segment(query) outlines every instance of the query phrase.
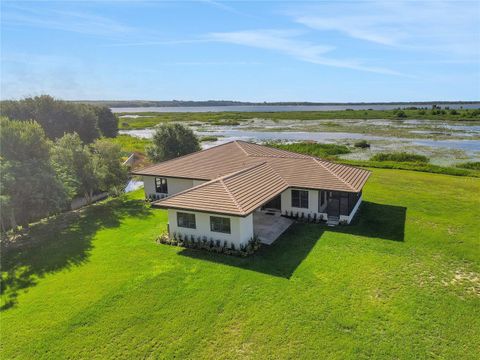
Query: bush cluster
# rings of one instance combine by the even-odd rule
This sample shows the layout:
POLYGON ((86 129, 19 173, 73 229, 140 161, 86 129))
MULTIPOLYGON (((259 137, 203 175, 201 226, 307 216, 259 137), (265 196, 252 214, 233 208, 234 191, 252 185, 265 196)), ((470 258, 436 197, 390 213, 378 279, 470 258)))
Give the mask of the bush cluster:
POLYGON ((370 144, 365 140, 361 140, 354 143, 355 148, 356 147, 359 148, 370 148, 370 144))
POLYGON ((309 142, 303 142, 287 144, 283 143, 269 142, 271 143, 266 143, 267 146, 271 146, 279 149, 320 157, 330 157, 343 154, 347 154, 351 152, 349 148, 344 145, 332 144, 309 142))
POLYGON ((145 201, 148 202, 153 202, 164 198, 168 195, 164 194, 149 194, 149 195, 145 197, 145 201))
POLYGON ((405 162, 426 163, 430 162, 429 161, 428 157, 421 155, 411 153, 403 152, 398 152, 394 153, 378 153, 373 156, 370 160, 375 161, 384 161, 405 162))
POLYGON ((290 211, 286 210, 283 214, 283 216, 302 222, 315 223, 319 223, 323 220, 321 216, 317 216, 316 212, 315 214, 314 212, 313 216, 309 213, 305 214, 304 212, 292 211, 290 211))
POLYGON ((457 164, 456 163, 456 167, 460 168, 476 170, 480 170, 480 162, 466 162, 457 164))
POLYGON ((261 244, 259 238, 255 235, 250 239, 246 245, 240 245, 240 247, 236 247, 235 244, 220 240, 211 238, 209 239, 205 236, 199 236, 195 237, 194 235, 183 234, 174 232, 171 237, 165 232, 158 236, 157 241, 158 243, 195 249, 207 250, 207 251, 229 255, 244 257, 251 255, 257 250, 258 250, 261 244))

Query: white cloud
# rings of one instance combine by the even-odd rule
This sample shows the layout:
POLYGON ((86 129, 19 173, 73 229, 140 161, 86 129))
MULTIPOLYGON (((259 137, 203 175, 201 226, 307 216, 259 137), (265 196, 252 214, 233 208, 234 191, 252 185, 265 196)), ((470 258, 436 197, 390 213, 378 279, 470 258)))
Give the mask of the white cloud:
POLYGON ((100 36, 116 36, 134 33, 136 29, 106 17, 83 12, 78 12, 47 9, 31 9, 23 7, 15 6, 3 11, 2 18, 3 25, 26 26, 30 27, 48 29, 100 36))
POLYGON ((369 66, 362 63, 356 60, 346 59, 337 59, 325 56, 325 54, 332 52, 335 48, 331 46, 315 44, 309 41, 299 40, 297 37, 303 33, 295 30, 246 30, 248 31, 222 32, 210 33, 204 38, 213 41, 241 45, 275 51, 286 54, 300 60, 321 65, 371 72, 394 75, 403 75, 395 71, 386 68, 369 66))
POLYGON ((446 53, 453 56, 476 56, 478 61, 480 34, 479 18, 480 8, 480 2, 476 1, 399 1, 373 2, 323 3, 314 6, 298 7, 285 12, 297 22, 313 30, 324 31, 334 31, 352 38, 403 49, 417 51, 432 51, 446 53))

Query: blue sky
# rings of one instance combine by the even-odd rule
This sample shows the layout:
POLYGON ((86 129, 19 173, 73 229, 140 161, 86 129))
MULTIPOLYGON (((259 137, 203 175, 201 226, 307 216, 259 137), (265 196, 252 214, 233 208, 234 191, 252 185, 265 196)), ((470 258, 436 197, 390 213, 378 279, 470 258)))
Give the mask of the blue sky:
POLYGON ((383 1, 250 2, 216 1, 83 1, 79 2, 21 1, 1 1, 1 98, 18 98, 46 93, 65 99, 104 99, 197 100, 220 99, 248 101, 310 101, 329 102, 463 100, 480 100, 480 1, 383 1))

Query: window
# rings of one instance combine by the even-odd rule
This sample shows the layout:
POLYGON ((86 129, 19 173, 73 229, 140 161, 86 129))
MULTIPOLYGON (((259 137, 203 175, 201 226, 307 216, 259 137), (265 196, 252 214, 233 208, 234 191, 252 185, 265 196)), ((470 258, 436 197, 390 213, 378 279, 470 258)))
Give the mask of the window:
POLYGON ((308 200, 308 191, 302 190, 293 190, 291 191, 292 197, 292 207, 301 208, 307 208, 309 207, 308 200))
POLYGON ((231 234, 230 219, 228 218, 211 216, 210 219, 210 227, 212 232, 217 232, 231 234))
POLYGON ((167 194, 168 193, 167 180, 166 178, 155 177, 155 188, 157 193, 163 193, 167 194))
POLYGON ((196 229, 196 225, 195 214, 177 212, 177 223, 178 227, 189 228, 196 229))

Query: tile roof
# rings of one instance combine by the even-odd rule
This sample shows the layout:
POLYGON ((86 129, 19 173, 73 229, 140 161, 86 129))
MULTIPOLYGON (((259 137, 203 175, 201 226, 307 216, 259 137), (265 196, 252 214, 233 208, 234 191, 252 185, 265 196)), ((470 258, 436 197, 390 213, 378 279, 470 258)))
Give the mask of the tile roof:
POLYGON ((200 185, 158 201, 153 204, 159 207, 188 209, 238 215, 246 215, 289 187, 307 188, 349 192, 358 192, 362 189, 370 174, 369 170, 334 163, 314 157, 242 141, 234 141, 157 164, 134 172, 134 174, 143 175, 190 178, 210 181, 200 185))
POLYGON ((263 162, 222 177, 213 180, 191 188, 167 198, 154 203, 154 206, 165 208, 188 209, 193 209, 198 211, 215 212, 224 214, 239 215, 243 216, 248 214, 255 210, 260 205, 268 201, 289 187, 289 186, 281 176, 276 173, 268 163, 263 162))

